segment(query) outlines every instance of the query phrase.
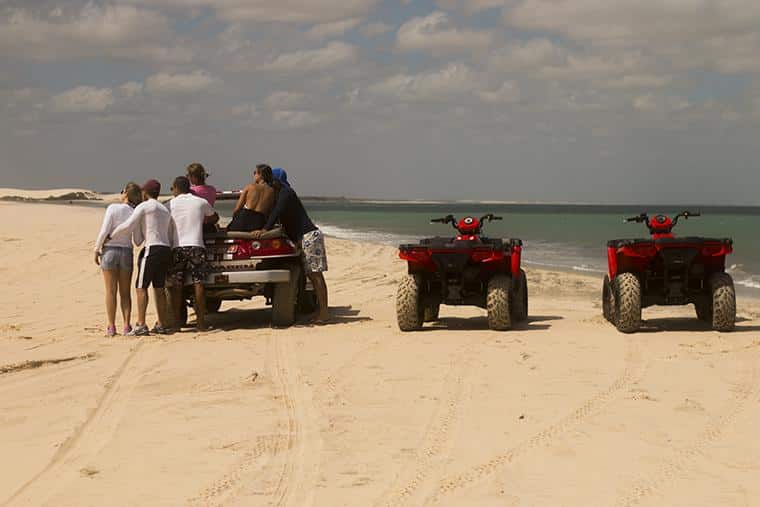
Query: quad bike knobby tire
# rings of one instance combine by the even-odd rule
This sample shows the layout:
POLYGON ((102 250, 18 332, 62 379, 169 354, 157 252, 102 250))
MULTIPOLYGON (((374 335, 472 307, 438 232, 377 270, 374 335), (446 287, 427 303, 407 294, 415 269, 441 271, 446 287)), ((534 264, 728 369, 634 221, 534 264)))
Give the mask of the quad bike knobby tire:
POLYGON ((288 283, 279 283, 275 284, 272 300, 272 324, 276 327, 289 327, 295 323, 297 306, 300 286, 299 282, 301 274, 301 265, 295 264, 290 267, 290 278, 288 283))
POLYGON ((435 304, 424 307, 424 314, 423 318, 424 322, 433 322, 439 320, 440 304, 435 304))
POLYGON ((625 333, 631 333, 635 332, 640 328, 641 322, 641 286, 637 277, 631 273, 623 273, 616 276, 612 286, 615 302, 614 316, 616 321, 615 324, 619 331, 625 333))
POLYGON ((608 275, 605 275, 604 281, 603 283, 602 300, 603 315, 606 320, 614 325, 616 324, 615 311, 615 301, 611 283, 608 275))
POLYGON ((730 331, 734 329, 736 318, 736 302, 734 285, 731 276, 723 272, 712 274, 709 280, 709 284, 712 295, 712 328, 717 331, 730 331))
POLYGON ((520 269, 520 278, 515 289, 511 303, 512 319, 516 322, 522 322, 528 320, 528 294, 527 277, 524 270, 520 269))
POLYGON ((397 290, 396 303, 397 322, 400 330, 405 332, 419 330, 422 326, 424 318, 424 310, 421 305, 420 300, 422 285, 422 279, 420 275, 408 274, 401 279, 397 290))
POLYGON ((489 328, 493 330, 503 331, 511 328, 511 315, 510 300, 512 283, 510 277, 502 274, 496 274, 489 280, 487 292, 487 317, 489 328))

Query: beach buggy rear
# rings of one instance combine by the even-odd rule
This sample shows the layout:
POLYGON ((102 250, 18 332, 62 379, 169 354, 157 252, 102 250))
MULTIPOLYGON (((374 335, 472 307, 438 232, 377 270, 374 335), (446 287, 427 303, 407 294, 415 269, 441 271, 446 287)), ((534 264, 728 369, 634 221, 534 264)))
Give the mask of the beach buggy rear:
POLYGON ((399 257, 407 262, 408 272, 401 280, 397 291, 396 308, 399 328, 403 331, 412 331, 420 329, 423 323, 438 320, 441 305, 470 305, 487 309, 489 328, 496 330, 508 330, 514 323, 526 320, 528 315, 528 292, 526 274, 520 267, 522 248, 522 242, 518 239, 492 239, 482 235, 483 224, 502 218, 489 214, 480 218, 466 217, 459 222, 452 216, 431 220, 435 223, 450 224, 457 230, 457 237, 435 237, 422 240, 418 243, 400 245, 399 257))

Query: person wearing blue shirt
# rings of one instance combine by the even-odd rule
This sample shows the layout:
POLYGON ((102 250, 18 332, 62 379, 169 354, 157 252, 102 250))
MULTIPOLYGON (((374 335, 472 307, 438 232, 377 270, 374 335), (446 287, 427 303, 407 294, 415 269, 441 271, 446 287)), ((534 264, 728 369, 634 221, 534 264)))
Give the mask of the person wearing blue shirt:
POLYGON ((326 252, 323 233, 319 230, 309 217, 301 201, 287 180, 287 174, 282 168, 275 168, 273 172, 273 186, 277 194, 275 204, 263 229, 252 233, 256 239, 266 230, 272 229, 276 223, 280 223, 290 239, 299 246, 302 252, 302 259, 305 272, 314 287, 319 307, 316 315, 312 321, 316 324, 323 324, 329 322, 328 292, 323 273, 328 270, 326 252))

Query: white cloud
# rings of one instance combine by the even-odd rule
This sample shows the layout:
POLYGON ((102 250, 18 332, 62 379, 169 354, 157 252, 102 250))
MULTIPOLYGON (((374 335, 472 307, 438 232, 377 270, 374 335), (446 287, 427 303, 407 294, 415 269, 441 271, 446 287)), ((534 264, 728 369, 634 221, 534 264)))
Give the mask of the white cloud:
POLYGON ((335 41, 337 42, 331 42, 322 48, 313 50, 303 50, 279 55, 271 62, 261 66, 262 70, 287 73, 306 72, 310 72, 334 68, 355 61, 358 55, 356 47, 350 44, 335 41))
POLYGON ((125 83, 119 87, 122 94, 126 97, 133 97, 141 94, 144 88, 144 84, 140 82, 132 81, 125 83))
POLYGON ((0 54, 45 61, 64 58, 87 58, 99 56, 122 59, 138 60, 142 59, 161 62, 177 62, 188 61, 194 55, 190 49, 169 43, 173 35, 166 17, 157 12, 128 5, 114 5, 98 6, 94 4, 88 4, 81 9, 65 16, 59 8, 43 13, 33 13, 24 9, 10 9, 6 11, 8 15, 0 20, 0 54))
POLYGON ((393 30, 393 26, 385 23, 379 22, 372 22, 374 23, 369 23, 362 27, 361 31, 363 35, 370 38, 378 36, 386 33, 393 30))
POLYGON ((439 7, 446 10, 461 10, 468 13, 475 13, 486 9, 504 6, 508 0, 437 0, 436 2, 439 7))
POLYGON ((293 110, 281 110, 272 112, 272 119, 276 126, 283 128, 292 129, 305 127, 317 124, 322 121, 323 118, 309 111, 293 110))
POLYGON ((319 24, 314 26, 306 32, 307 37, 318 40, 343 35, 347 32, 357 27, 362 21, 360 18, 350 18, 348 19, 319 24))
POLYGON ((114 104, 113 91, 109 88, 99 88, 88 86, 79 86, 56 95, 52 97, 51 102, 52 110, 56 112, 100 113, 105 111, 114 104))
POLYGON ((146 79, 145 86, 146 90, 155 95, 192 94, 207 91, 220 83, 219 79, 212 77, 208 72, 198 70, 191 73, 180 73, 174 74, 162 72, 150 76, 146 79))
POLYGON ((492 104, 506 104, 518 102, 520 99, 520 90, 518 84, 514 81, 505 81, 496 91, 482 91, 478 94, 483 101, 492 104))
POLYGON ((277 91, 269 95, 264 101, 265 105, 270 109, 283 110, 288 110, 296 108, 298 106, 303 104, 305 97, 304 93, 299 93, 284 91, 277 91))
POLYGON ((399 29, 397 35, 397 45, 401 50, 455 51, 481 49, 488 47, 492 40, 492 35, 488 32, 456 28, 446 13, 441 11, 436 11, 427 16, 413 18, 402 25, 399 29))
POLYGON ((474 91, 477 86, 478 79, 469 67, 460 63, 452 63, 442 69, 435 71, 410 75, 406 74, 400 74, 386 79, 369 87, 369 91, 376 95, 396 98, 405 101, 414 101, 437 100, 474 91))
POLYGON ((230 21, 290 22, 297 23, 325 22, 342 20, 348 18, 366 15, 380 0, 128 0, 134 3, 188 8, 192 7, 205 7, 214 9, 220 18, 230 21))

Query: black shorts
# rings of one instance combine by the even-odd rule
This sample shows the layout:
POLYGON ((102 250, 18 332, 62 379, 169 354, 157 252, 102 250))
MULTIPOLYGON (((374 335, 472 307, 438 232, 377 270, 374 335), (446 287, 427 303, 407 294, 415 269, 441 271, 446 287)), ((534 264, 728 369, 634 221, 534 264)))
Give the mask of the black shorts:
POLYGON ((206 251, 204 247, 177 247, 172 250, 172 264, 169 273, 170 284, 175 287, 179 287, 183 286, 187 275, 190 275, 193 284, 204 283, 209 269, 206 259, 206 251))
POLYGON ((164 288, 166 279, 167 273, 171 264, 172 256, 170 247, 161 245, 154 245, 143 248, 139 254, 138 259, 138 271, 136 281, 136 288, 142 289, 146 289, 151 285, 155 288, 164 288))

